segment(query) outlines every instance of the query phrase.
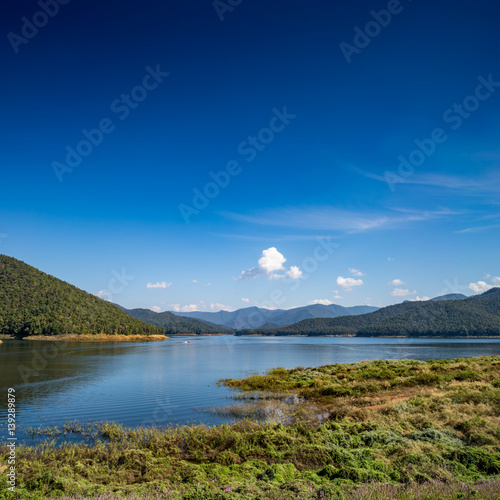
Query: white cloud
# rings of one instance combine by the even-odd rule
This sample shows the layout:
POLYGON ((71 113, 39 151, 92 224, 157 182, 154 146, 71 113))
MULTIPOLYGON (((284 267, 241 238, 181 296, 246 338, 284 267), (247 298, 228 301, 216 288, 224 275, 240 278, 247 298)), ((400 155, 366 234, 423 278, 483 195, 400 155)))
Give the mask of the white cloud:
POLYGON ((337 294, 336 296, 335 294, 333 298, 338 300, 343 299, 343 297, 337 294))
POLYGON ((179 304, 169 304, 169 308, 170 307, 176 312, 192 312, 197 311, 199 310, 197 305, 193 304, 182 306, 179 304))
POLYGON ((361 286, 363 284, 363 280, 359 279, 350 278, 350 277, 346 278, 341 276, 338 276, 336 281, 337 285, 342 288, 343 288, 345 292, 349 292, 352 291, 353 287, 357 286, 361 286))
POLYGON ((320 304, 321 305, 330 305, 335 303, 327 299, 316 299, 309 302, 310 305, 320 304))
POLYGON ((155 312, 160 312, 161 310, 161 308, 157 306, 153 306, 152 308, 151 306, 151 310, 155 312))
POLYGON ((168 283, 164 281, 160 282, 154 283, 147 283, 146 288, 151 289, 164 289, 170 287, 172 284, 172 282, 168 283))
POLYGON ((199 281, 195 279, 194 280, 193 278, 192 283, 199 283, 199 281))
POLYGON ((487 291, 494 287, 492 286, 494 285, 490 285, 483 281, 479 281, 475 283, 470 283, 468 286, 469 289, 476 293, 482 293, 487 291))
POLYGON ((289 270, 286 272, 287 276, 293 279, 298 279, 302 278, 302 271, 296 266, 291 266, 289 270))
POLYGON ((392 262, 396 259, 389 257, 386 259, 390 262, 392 262))
POLYGON ((492 282, 496 285, 500 285, 500 277, 493 277, 492 280, 492 282))
POLYGON ((220 303, 214 303, 209 306, 211 310, 218 310, 216 311, 222 310, 231 312, 235 310, 235 309, 230 306, 225 305, 220 303))
POLYGON ((364 276, 364 273, 357 269, 353 268, 349 268, 349 272, 355 276, 364 276))
POLYGON ((392 296, 399 297, 403 297, 416 294, 416 291, 411 292, 407 289, 395 288, 391 293, 392 296))
POLYGON ((276 280, 280 279, 285 278, 285 275, 273 273, 274 274, 268 275, 268 277, 269 279, 276 280))
POLYGON ((110 297, 111 295, 111 293, 107 291, 100 291, 94 294, 97 295, 95 296, 102 298, 106 297, 110 297))
POLYGON ((250 299, 246 298, 241 298, 242 301, 246 303, 249 303, 250 301, 250 299))
POLYGON ((258 261, 258 266, 241 272, 241 275, 235 279, 242 280, 250 279, 252 278, 263 275, 270 279, 280 279, 285 277, 285 274, 280 274, 276 271, 286 271, 286 275, 293 279, 298 279, 302 277, 302 272, 297 266, 293 266, 287 271, 283 265, 287 259, 275 247, 271 247, 262 251, 262 255, 258 261))
POLYGON ((275 271, 279 271, 284 269, 283 265, 286 259, 275 247, 270 247, 269 249, 263 250, 262 255, 258 262, 259 268, 264 270, 267 274, 271 274, 275 272, 275 271))
POLYGON ((421 297, 418 296, 414 299, 417 301, 426 301, 430 300, 430 297, 425 296, 421 297))
POLYGON ((210 282, 203 285, 204 286, 210 286, 213 284, 210 282))
POLYGON ((395 279, 388 283, 391 286, 400 286, 406 284, 400 279, 395 279))
POLYGON ((263 274, 262 270, 257 267, 255 267, 241 272, 240 276, 237 278, 234 279, 243 280, 254 278, 263 274))

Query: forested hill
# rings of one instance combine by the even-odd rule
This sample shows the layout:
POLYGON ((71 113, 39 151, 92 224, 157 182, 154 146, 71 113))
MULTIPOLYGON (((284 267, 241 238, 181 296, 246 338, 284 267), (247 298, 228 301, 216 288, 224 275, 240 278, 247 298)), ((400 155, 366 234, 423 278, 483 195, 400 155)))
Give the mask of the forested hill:
POLYGON ((467 336, 500 336, 500 288, 494 288, 482 294, 460 300, 450 300, 407 302, 386 307, 374 312, 357 316, 346 316, 335 318, 318 318, 305 320, 286 327, 275 329, 265 329, 243 330, 236 334, 242 335, 247 334, 280 335, 308 335, 312 336, 331 335, 386 336, 433 336, 444 337, 467 336))
POLYGON ((185 334, 203 335, 212 334, 232 334, 234 330, 224 326, 213 324, 209 322, 194 318, 179 316, 167 311, 160 313, 155 312, 149 309, 138 308, 129 310, 118 306, 131 316, 147 323, 161 327, 165 330, 166 335, 185 334))
POLYGON ((0 334, 21 336, 36 335, 81 334, 163 335, 165 330, 143 322, 131 317, 114 305, 43 272, 12 257, 0 255, 0 334))

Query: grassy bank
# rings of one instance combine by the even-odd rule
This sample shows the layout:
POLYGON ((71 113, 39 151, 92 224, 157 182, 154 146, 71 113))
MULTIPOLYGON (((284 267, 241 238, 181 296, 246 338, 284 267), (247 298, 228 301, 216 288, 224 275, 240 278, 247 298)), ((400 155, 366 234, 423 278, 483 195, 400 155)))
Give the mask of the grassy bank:
MULTIPOLYGON (((471 498, 498 499, 500 491, 500 356, 445 361, 376 361, 316 368, 276 369, 265 375, 254 375, 242 380, 225 380, 225 385, 251 391, 252 398, 259 398, 260 391, 297 395, 307 403, 309 413, 289 425, 273 422, 258 424, 249 420, 216 427, 195 426, 164 429, 129 429, 110 423, 87 428, 72 425, 64 429, 53 429, 47 434, 78 433, 89 439, 87 445, 21 447, 17 449, 17 497, 42 499, 56 496, 106 499, 124 497, 187 499, 311 499, 316 498, 373 499, 377 498, 414 499, 471 498), (313 409, 329 415, 319 424, 313 409)), ((11 498, 6 490, 6 476, 0 476, 0 498, 11 498)), ((0 469, 5 468, 8 452, 5 446, 0 449, 0 469)))
POLYGON ((117 342, 148 341, 160 341, 170 338, 163 335, 130 335, 118 334, 114 335, 104 334, 69 334, 67 335, 54 335, 48 336, 40 335, 28 336, 20 338, 20 340, 27 341, 56 341, 79 342, 117 342))

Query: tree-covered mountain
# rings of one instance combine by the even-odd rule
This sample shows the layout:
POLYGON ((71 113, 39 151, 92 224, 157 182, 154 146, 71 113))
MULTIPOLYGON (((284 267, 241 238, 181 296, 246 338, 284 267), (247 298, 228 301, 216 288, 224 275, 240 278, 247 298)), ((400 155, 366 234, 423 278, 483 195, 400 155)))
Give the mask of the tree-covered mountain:
POLYGON ((164 335, 164 330, 133 318, 114 305, 39 270, 12 257, 0 254, 0 333, 19 336, 38 335, 88 334, 131 335, 164 335))
POLYGON ((212 334, 230 334, 234 331, 227 327, 210 323, 199 319, 181 316, 178 316, 168 311, 160 313, 155 312, 149 309, 135 308, 137 309, 128 309, 118 306, 124 311, 131 316, 142 321, 165 329, 166 335, 183 334, 193 334, 197 335, 212 334))
POLYGON ((253 307, 244 308, 233 311, 208 312, 198 311, 186 313, 182 313, 183 316, 201 319, 213 323, 226 326, 233 329, 261 328, 267 323, 273 323, 279 326, 284 326, 292 324, 305 319, 314 318, 331 318, 348 315, 357 315, 375 311, 379 308, 370 306, 363 306, 345 307, 334 304, 329 305, 315 304, 286 310, 282 309, 271 310, 263 308, 253 307))
POLYGON ((421 301, 407 302, 382 308, 374 312, 357 316, 346 316, 334 318, 319 318, 304 320, 294 324, 276 329, 264 329, 242 330, 236 334, 291 335, 308 335, 312 336, 331 335, 386 336, 437 336, 441 337, 468 336, 500 336, 500 288, 494 288, 482 294, 464 299, 454 300, 421 301))

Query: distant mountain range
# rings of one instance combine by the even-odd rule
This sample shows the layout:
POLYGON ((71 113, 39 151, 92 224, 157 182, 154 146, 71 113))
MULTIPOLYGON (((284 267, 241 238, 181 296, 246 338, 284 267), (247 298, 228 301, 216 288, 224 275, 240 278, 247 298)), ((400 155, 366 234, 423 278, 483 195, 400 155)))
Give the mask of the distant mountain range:
POLYGON ((127 309, 105 301, 11 257, 0 255, 0 333, 22 337, 30 335, 85 334, 124 334, 128 335, 179 334, 230 334, 237 330, 235 334, 293 335, 417 336, 500 336, 500 288, 494 288, 480 295, 470 297, 460 294, 451 294, 424 301, 408 301, 379 309, 371 306, 343 307, 335 304, 327 305, 316 304, 287 310, 271 310, 254 307, 245 308, 232 312, 192 312, 181 315, 170 312, 157 313, 147 309, 127 309))
POLYGON ((239 331, 237 335, 253 334, 272 335, 308 335, 312 336, 331 335, 378 336, 426 336, 433 337, 500 336, 500 288, 493 288, 483 294, 469 297, 453 293, 451 301, 449 296, 440 297, 427 301, 408 301, 382 308, 374 312, 355 316, 345 316, 334 318, 323 318, 307 319, 291 325, 274 329, 264 328, 239 331))
POLYGON ((266 324, 273 324, 277 327, 290 325, 299 321, 312 318, 333 318, 341 316, 348 316, 362 314, 375 311, 379 308, 370 306, 361 306, 345 307, 335 304, 327 305, 315 304, 286 310, 282 309, 271 310, 262 308, 254 307, 243 308, 232 312, 227 311, 211 312, 203 312, 199 311, 182 313, 182 316, 194 318, 210 322, 212 324, 222 325, 235 330, 261 327, 266 324))
POLYGON ((94 334, 163 335, 165 330, 140 321, 130 316, 116 306, 63 281, 41 271, 12 257, 0 255, 0 334, 22 337, 33 335, 94 334))
POLYGON ((140 320, 165 329, 165 335, 184 334, 193 334, 197 335, 210 334, 231 334, 235 330, 221 325, 217 325, 200 319, 181 316, 176 315, 170 312, 157 313, 149 309, 136 308, 138 309, 128 309, 118 306, 129 315, 140 320))

